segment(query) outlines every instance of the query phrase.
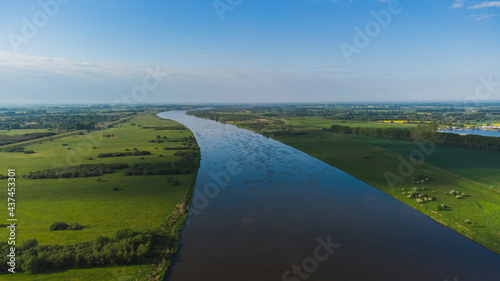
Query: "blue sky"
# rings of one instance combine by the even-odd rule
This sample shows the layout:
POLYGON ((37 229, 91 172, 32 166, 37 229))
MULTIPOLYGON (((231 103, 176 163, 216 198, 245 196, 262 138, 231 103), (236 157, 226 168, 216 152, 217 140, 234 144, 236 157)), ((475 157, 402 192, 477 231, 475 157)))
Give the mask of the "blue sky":
MULTIPOLYGON (((379 0, 302 0, 284 1, 242 0, 190 1, 72 0, 0 1, 0 103, 122 103, 290 102, 409 101, 438 100, 463 100, 474 95, 481 75, 500 82, 500 1, 462 0, 383 1, 379 0)), ((483 99, 500 100, 499 88, 483 99)))

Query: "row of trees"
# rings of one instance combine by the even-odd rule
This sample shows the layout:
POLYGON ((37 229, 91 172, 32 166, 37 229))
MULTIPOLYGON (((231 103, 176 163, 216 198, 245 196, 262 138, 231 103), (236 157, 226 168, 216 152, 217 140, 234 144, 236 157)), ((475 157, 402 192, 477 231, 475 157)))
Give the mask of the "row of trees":
MULTIPOLYGON (((122 229, 115 232, 111 238, 99 236, 94 239, 90 242, 84 242, 73 245, 39 245, 36 239, 25 240, 16 250, 16 269, 21 268, 25 273, 32 274, 58 268, 68 268, 84 266, 99 266, 123 264, 129 264, 146 261, 150 253, 154 236, 152 232, 135 232, 129 229, 122 229)), ((0 249, 0 270, 6 272, 9 267, 8 263, 10 259, 10 246, 6 243, 2 243, 0 249)))
POLYGON ((45 179, 68 178, 86 177, 99 176, 105 174, 109 174, 116 170, 124 169, 129 167, 129 165, 125 163, 116 163, 114 164, 89 164, 76 166, 56 168, 52 169, 43 170, 35 172, 31 172, 23 177, 30 179, 45 179))
POLYGON ((99 158, 119 157, 128 156, 150 155, 151 155, 151 152, 147 151, 142 151, 136 150, 134 151, 128 152, 124 152, 106 153, 100 153, 96 156, 99 158))
POLYGON ((346 134, 353 134, 358 136, 369 137, 383 138, 406 141, 429 142, 455 147, 474 149, 490 150, 495 151, 500 151, 500 138, 496 137, 491 137, 476 135, 461 135, 450 133, 439 133, 432 130, 415 130, 392 128, 371 128, 353 127, 337 125, 332 125, 330 131, 335 133, 346 134))
POLYGON ((132 166, 126 173, 126 175, 167 175, 188 174, 192 173, 196 167, 198 162, 197 160, 198 152, 192 151, 178 151, 173 155, 179 156, 183 156, 183 159, 173 162, 146 163, 137 163, 132 166))

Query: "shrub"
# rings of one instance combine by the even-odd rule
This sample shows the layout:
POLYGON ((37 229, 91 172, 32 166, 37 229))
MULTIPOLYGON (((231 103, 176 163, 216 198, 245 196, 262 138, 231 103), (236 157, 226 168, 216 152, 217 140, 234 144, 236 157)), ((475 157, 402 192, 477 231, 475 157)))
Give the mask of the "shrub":
POLYGON ((49 227, 49 230, 57 231, 58 230, 63 230, 67 229, 69 225, 63 222, 56 222, 52 223, 49 227))
POLYGON ((25 240, 20 244, 19 249, 23 251, 28 249, 36 247, 38 245, 38 241, 34 238, 29 239, 25 240))
POLYGON ((27 274, 34 274, 38 272, 39 272, 39 268, 40 260, 36 257, 38 256, 31 255, 33 256, 29 256, 23 263, 21 267, 23 271, 27 274))
POLYGON ((67 228, 69 230, 79 230, 83 229, 83 226, 76 222, 73 222, 69 224, 67 228))

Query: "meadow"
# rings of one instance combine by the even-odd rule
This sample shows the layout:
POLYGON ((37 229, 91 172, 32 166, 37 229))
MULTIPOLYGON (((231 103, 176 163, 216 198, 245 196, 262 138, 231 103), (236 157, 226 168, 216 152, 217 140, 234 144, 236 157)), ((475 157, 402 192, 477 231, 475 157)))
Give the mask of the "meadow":
MULTIPOLYGON (((139 231, 158 229, 165 220, 186 198, 188 186, 192 186, 195 174, 173 175, 125 176, 126 169, 95 177, 47 179, 25 179, 23 175, 41 170, 78 165, 124 163, 131 166, 135 163, 153 163, 179 160, 183 157, 173 155, 179 150, 167 150, 163 148, 182 147, 189 149, 197 144, 185 139, 193 136, 191 132, 181 125, 173 121, 160 119, 149 112, 135 117, 125 123, 117 122, 111 127, 96 131, 85 131, 56 138, 46 138, 28 142, 25 149, 34 151, 33 155, 16 152, 0 152, 0 174, 7 174, 7 169, 16 169, 16 217, 18 221, 16 231, 16 243, 35 238, 41 244, 74 244, 85 241, 90 241, 97 236, 110 237, 116 230, 127 228, 139 231), (49 231, 50 224, 62 221, 67 223, 76 222, 84 227, 80 230, 49 231), (99 158, 98 154, 132 151, 135 149, 152 153, 148 155, 99 158)), ((94 268, 68 269, 33 275, 21 273, 0 276, 1 280, 54 280, 62 278, 66 280, 103 280, 101 276, 108 276, 113 273, 129 276, 136 274, 141 265, 94 268)), ((0 195, 0 200, 7 201, 7 191, 0 195)), ((7 186, 7 180, 0 180, 0 185, 7 186)), ((2 236, 7 237, 8 233, 4 228, 2 236)), ((6 209, 4 216, 8 215, 6 209)))
MULTIPOLYGON (((470 179, 488 186, 493 186, 500 187, 500 152, 468 149, 437 145, 434 152, 426 158, 425 162, 460 176, 470 179)), ((418 147, 415 143, 393 140, 377 138, 349 136, 388 150, 404 155, 408 155, 418 147)))

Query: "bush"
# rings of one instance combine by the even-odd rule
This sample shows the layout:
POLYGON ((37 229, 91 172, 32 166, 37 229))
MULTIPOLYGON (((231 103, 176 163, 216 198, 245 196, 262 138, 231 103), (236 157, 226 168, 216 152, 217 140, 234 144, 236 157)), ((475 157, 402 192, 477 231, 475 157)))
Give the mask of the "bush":
POLYGON ((40 261, 36 256, 32 255, 33 256, 29 256, 23 263, 21 267, 23 271, 27 274, 34 274, 39 272, 39 267, 40 261))
POLYGON ((67 228, 69 230, 79 230, 83 229, 83 226, 76 222, 73 222, 69 224, 67 228))
POLYGON ((23 251, 32 248, 36 247, 38 245, 38 241, 34 238, 25 240, 20 244, 19 249, 23 251))
POLYGON ((52 223, 49 227, 49 230, 57 231, 58 230, 65 230, 67 229, 69 225, 63 222, 56 222, 52 223))

